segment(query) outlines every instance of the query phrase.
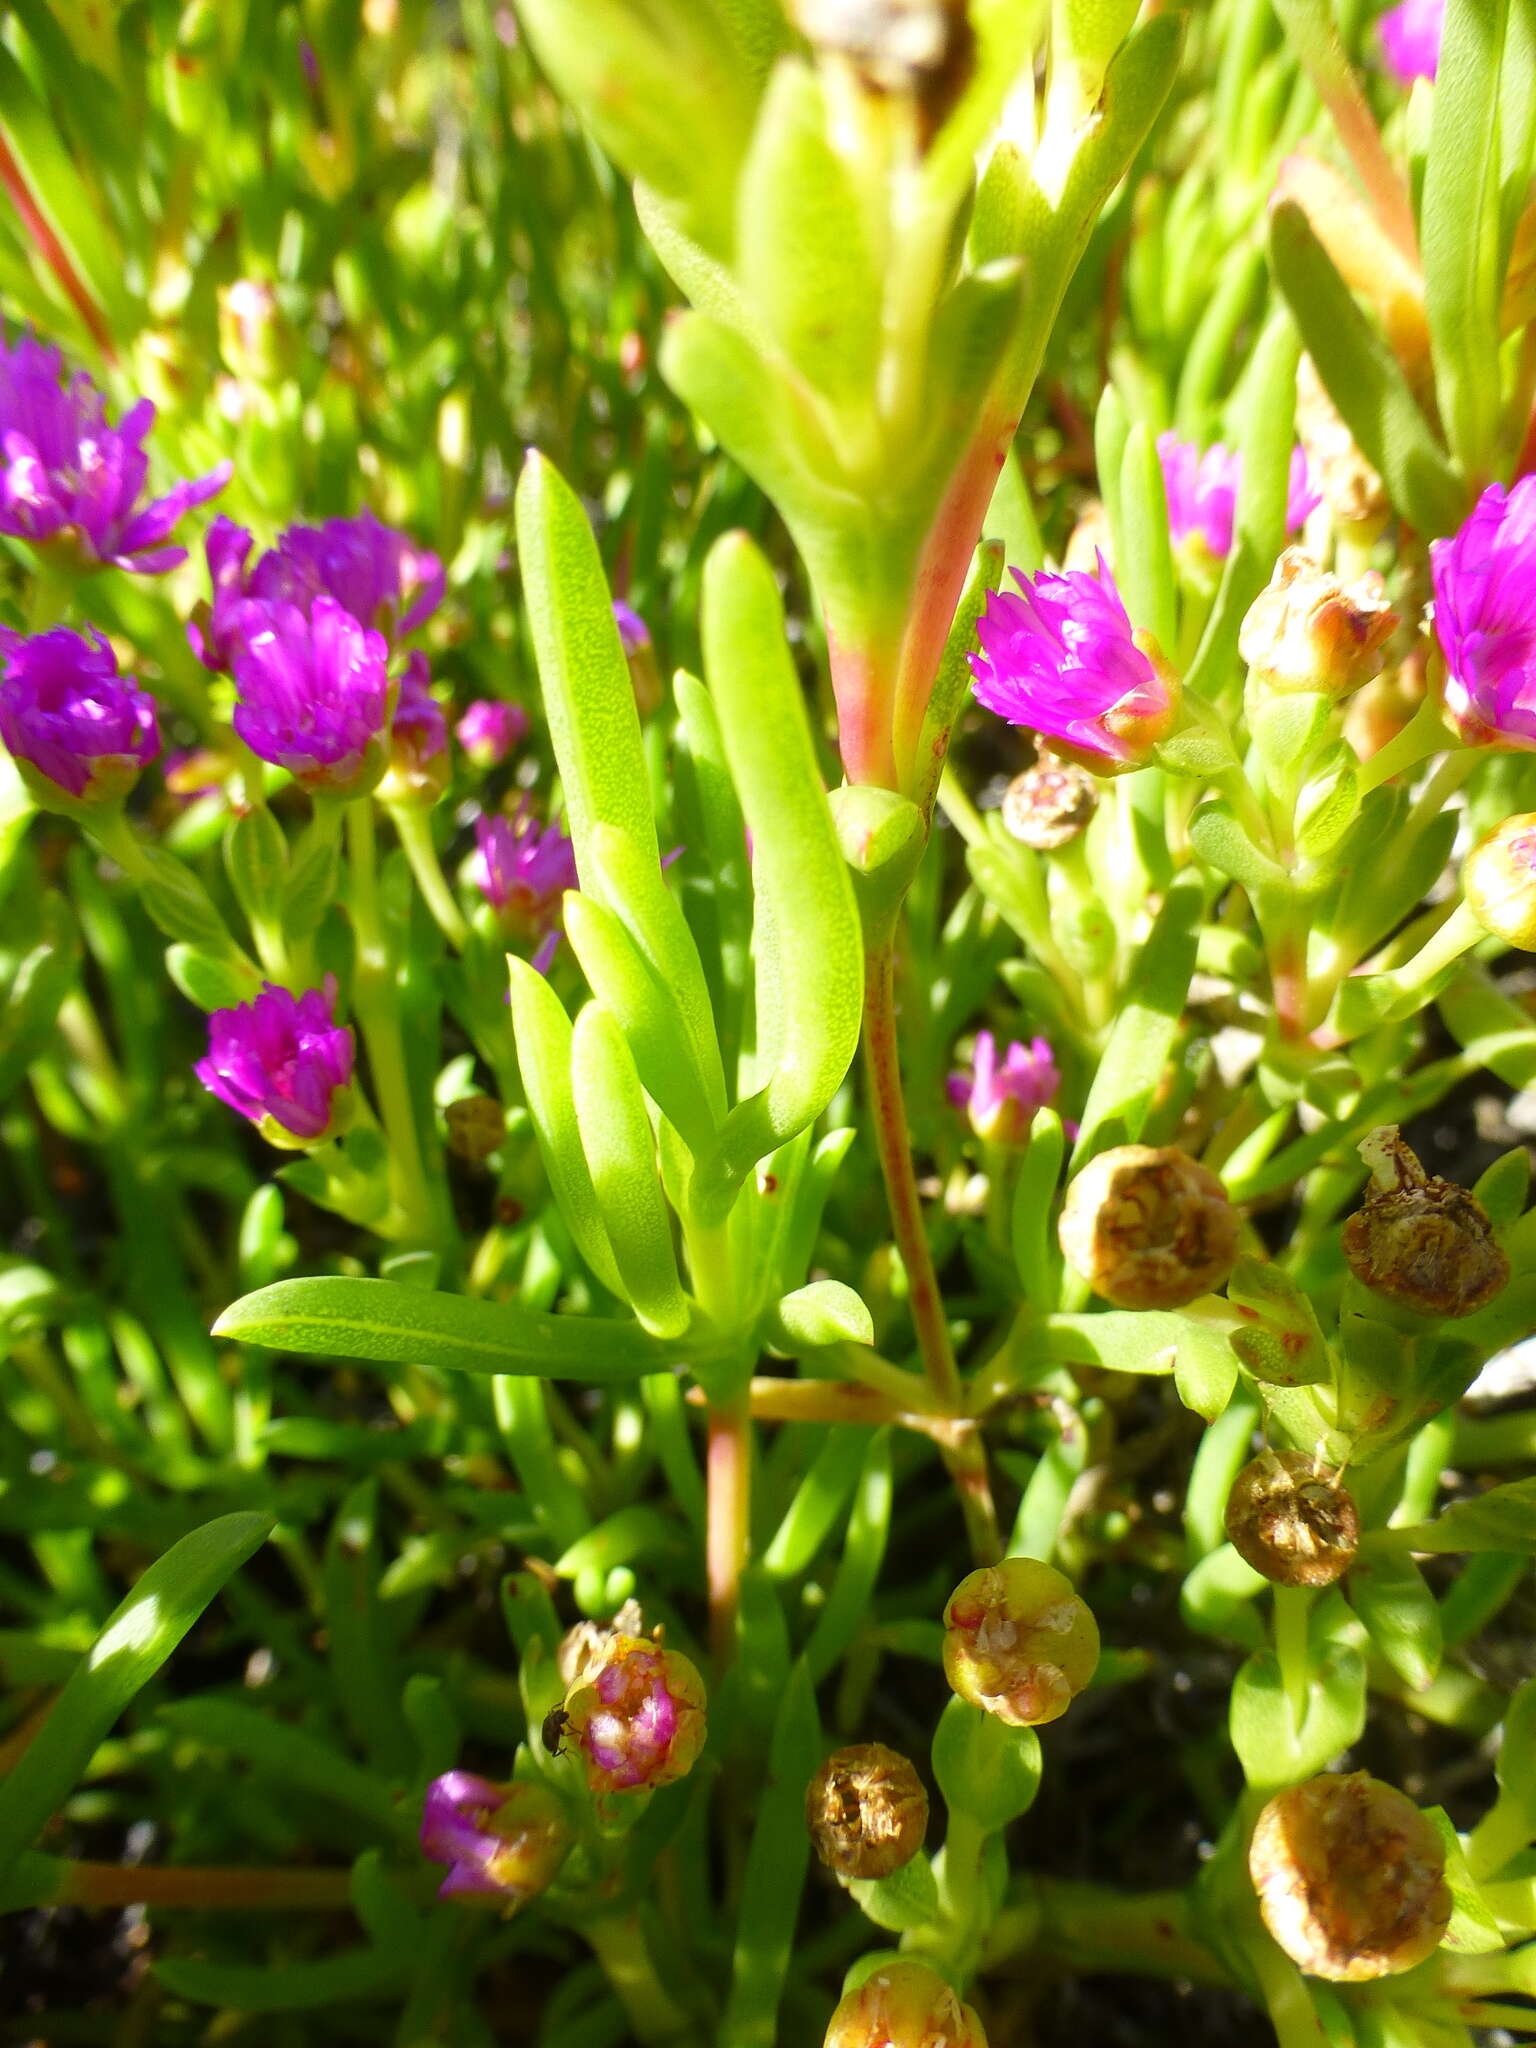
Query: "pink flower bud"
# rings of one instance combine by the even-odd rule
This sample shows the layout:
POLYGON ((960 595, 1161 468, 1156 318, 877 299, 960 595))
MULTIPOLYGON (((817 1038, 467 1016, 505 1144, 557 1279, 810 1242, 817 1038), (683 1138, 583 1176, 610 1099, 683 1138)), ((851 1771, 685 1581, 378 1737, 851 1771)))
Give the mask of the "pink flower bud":
POLYGON ((432 1781, 426 1793, 421 1830, 421 1846, 427 1857, 450 1866, 439 1896, 480 1896, 499 1903, 509 1912, 550 1885, 573 1841, 563 1803, 550 1788, 535 1782, 496 1783, 465 1771, 452 1771, 432 1781))
POLYGON ((589 1783, 596 1794, 653 1789, 684 1777, 695 1761, 705 1740, 705 1693, 699 1674, 688 1658, 653 1643, 620 1633, 611 1638, 602 1661, 567 1695, 567 1737, 584 1758, 589 1783))
POLYGON ((931 1967, 918 1961, 901 1958, 880 1965, 856 1991, 849 1992, 837 2005, 824 2041, 824 2048, 987 2048, 987 2038, 977 2015, 931 1967))

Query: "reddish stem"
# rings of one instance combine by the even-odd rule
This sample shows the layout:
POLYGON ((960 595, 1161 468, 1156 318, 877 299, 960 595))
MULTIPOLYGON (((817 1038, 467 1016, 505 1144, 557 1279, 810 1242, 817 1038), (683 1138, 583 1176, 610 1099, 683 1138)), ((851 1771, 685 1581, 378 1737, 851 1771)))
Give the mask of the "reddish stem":
POLYGON ((853 644, 841 640, 828 620, 829 665, 838 717, 838 745, 849 783, 898 787, 892 740, 892 687, 889 662, 882 650, 865 643, 853 644))
POLYGON ((116 364, 116 352, 104 316, 84 284, 60 241, 42 214, 8 145, 0 136, 0 179, 27 233, 82 320, 106 363, 116 364))
POLYGON ((733 1653, 741 1575, 748 1559, 750 1543, 751 1409, 746 1388, 726 1404, 712 1404, 708 1413, 706 1467, 706 1554, 712 1645, 717 1671, 724 1671, 733 1653))

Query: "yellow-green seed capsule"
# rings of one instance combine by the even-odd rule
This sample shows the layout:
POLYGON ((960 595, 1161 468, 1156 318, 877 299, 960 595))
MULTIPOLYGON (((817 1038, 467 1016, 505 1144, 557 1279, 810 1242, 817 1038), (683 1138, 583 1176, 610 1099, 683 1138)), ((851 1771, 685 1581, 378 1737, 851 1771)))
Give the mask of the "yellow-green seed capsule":
POLYGON ((910 1760, 879 1742, 840 1749, 828 1758, 807 1787, 806 1824, 820 1861, 845 1880, 885 1878, 909 1863, 922 1846, 928 1821, 928 1795, 910 1760))
POLYGON ((1274 1940, 1303 1972, 1336 1982, 1356 1982, 1404 1972, 1437 1949, 1451 1917, 1452 1898, 1445 1881, 1445 1850, 1431 1822, 1401 1791, 1363 1773, 1319 1775, 1274 1796, 1261 1811, 1250 1846, 1249 1867, 1265 1923, 1274 1940))
POLYGON ((881 1966, 855 1991, 848 1993, 837 2006, 824 2040, 824 2048, 987 2048, 987 2037, 976 2014, 929 1965, 899 1958, 881 1966))
POLYGON ((1465 900, 1484 930, 1521 950, 1536 951, 1536 812, 1511 817, 1484 838, 1465 860, 1462 877, 1465 900))
POLYGON ((945 1675, 957 1695, 1013 1726, 1039 1725, 1057 1719, 1090 1681, 1099 1659, 1099 1631, 1091 1611, 1063 1575, 1039 1560, 1015 1557, 970 1573, 955 1590, 945 1610, 943 1653, 945 1675))

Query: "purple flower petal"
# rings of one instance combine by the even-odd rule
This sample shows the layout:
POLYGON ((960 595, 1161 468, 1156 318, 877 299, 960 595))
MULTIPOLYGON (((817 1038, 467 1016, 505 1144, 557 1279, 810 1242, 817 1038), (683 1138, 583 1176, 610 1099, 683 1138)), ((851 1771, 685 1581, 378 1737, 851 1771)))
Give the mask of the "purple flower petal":
POLYGON ((1507 491, 1500 484, 1489 485, 1456 536, 1431 543, 1435 633, 1446 662, 1445 703, 1454 723, 1468 743, 1536 750, 1536 475, 1526 475, 1507 491))
POLYGON ((31 638, 0 630, 0 737, 11 752, 74 799, 123 793, 143 765, 158 755, 160 743, 155 702, 130 676, 120 676, 109 644, 92 628, 85 635, 58 628, 31 638))
POLYGON ((299 996, 268 983, 251 1003, 213 1012, 208 1019, 209 1050, 193 1069, 199 1080, 219 1099, 259 1126, 267 1117, 295 1137, 311 1142, 325 1136, 332 1121, 336 1093, 350 1084, 356 1054, 352 1029, 335 1024, 336 979, 328 975, 321 989, 309 989, 299 996))

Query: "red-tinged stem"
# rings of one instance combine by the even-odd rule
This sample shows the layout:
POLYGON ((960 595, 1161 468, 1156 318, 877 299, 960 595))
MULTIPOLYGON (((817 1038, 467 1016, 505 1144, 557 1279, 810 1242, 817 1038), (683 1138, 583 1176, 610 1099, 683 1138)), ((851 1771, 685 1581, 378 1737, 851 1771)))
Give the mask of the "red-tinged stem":
POLYGON ((58 1894, 50 1903, 114 1909, 141 1904, 207 1909, 288 1910, 337 1910, 349 1905, 351 1876, 345 1869, 262 1869, 185 1866, 141 1866, 78 1862, 67 1864, 58 1894))
MULTIPOLYGON (((907 1276, 910 1308, 921 1357, 939 1412, 952 1418, 963 1413, 963 1391, 928 1242, 915 1175, 901 1080, 896 1026, 893 946, 887 944, 867 954, 863 1049, 877 1145, 897 1249, 907 1276)), ((984 1449, 973 1432, 942 1452, 956 1482, 973 1552, 979 1563, 993 1563, 1002 1551, 984 1449)))
POLYGON ((892 663, 886 651, 861 636, 856 640, 840 635, 831 619, 827 620, 829 666, 838 716, 838 744, 848 782, 896 788, 897 781, 892 739, 892 663))
POLYGON ((706 1552, 712 1647, 717 1671, 723 1671, 733 1655, 741 1575, 748 1560, 752 1439, 750 1398, 745 1388, 727 1403, 712 1404, 708 1413, 706 1467, 706 1552))
MULTIPOLYGON (((916 787, 936 788, 940 762, 919 762, 924 722, 947 639, 992 496, 1010 444, 1016 422, 990 423, 977 437, 955 473, 922 548, 896 676, 893 751, 901 788, 909 793, 916 787)), ((940 750, 947 744, 947 733, 936 740, 940 750)))
POLYGON ((35 202, 18 163, 4 140, 0 136, 0 183, 5 189, 29 237, 79 315, 106 363, 116 365, 117 355, 105 318, 84 284, 70 258, 35 202))
POLYGON ((1384 232, 1416 272, 1420 267, 1416 228, 1407 184, 1386 150, 1374 118, 1332 24, 1314 19, 1311 10, 1283 6, 1280 10, 1302 62, 1327 109, 1384 232))
POLYGON ((1305 1035, 1308 986, 1305 961, 1305 938, 1288 931, 1277 942, 1270 961, 1273 1002, 1280 1035, 1287 1040, 1298 1040, 1305 1035))
POLYGON ((1517 458, 1513 472, 1515 479, 1536 471, 1536 407, 1533 407, 1528 427, 1517 458))

